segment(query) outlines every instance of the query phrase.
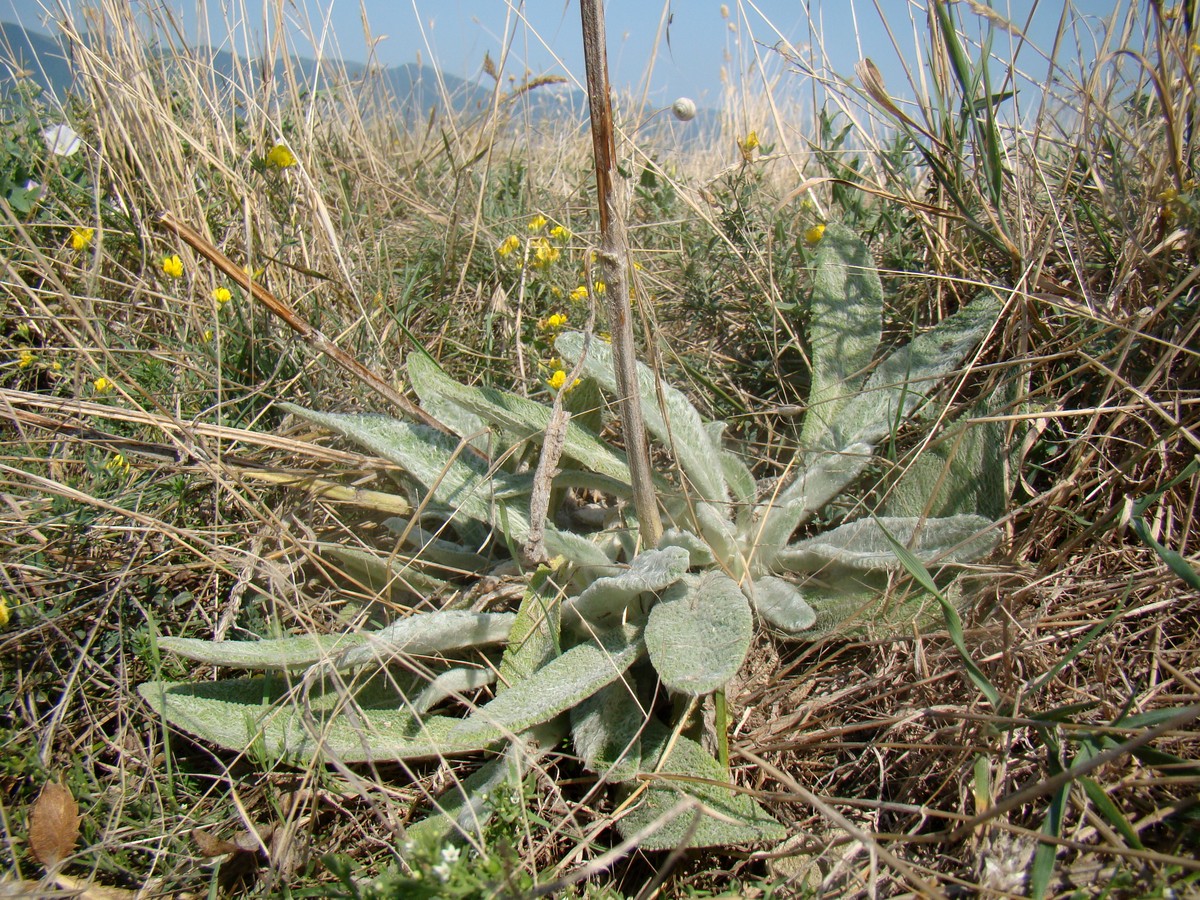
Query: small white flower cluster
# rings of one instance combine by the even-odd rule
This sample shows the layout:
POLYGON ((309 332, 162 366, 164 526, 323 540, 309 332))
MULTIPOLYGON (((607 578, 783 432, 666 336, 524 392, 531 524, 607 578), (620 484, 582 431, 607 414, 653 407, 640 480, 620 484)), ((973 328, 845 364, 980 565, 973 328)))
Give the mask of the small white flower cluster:
POLYGON ((443 883, 449 880, 452 867, 458 860, 460 856, 460 851, 458 847, 454 846, 445 846, 440 852, 441 862, 432 867, 433 874, 443 883))

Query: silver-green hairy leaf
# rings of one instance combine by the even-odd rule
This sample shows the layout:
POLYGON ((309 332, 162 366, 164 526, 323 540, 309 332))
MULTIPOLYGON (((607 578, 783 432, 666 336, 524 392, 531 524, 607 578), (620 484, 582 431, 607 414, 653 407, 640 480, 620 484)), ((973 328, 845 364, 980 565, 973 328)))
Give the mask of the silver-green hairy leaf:
POLYGON ((626 629, 617 629, 600 635, 598 641, 580 644, 564 652, 524 681, 510 688, 460 722, 453 731, 454 740, 467 743, 487 744, 504 737, 519 733, 533 726, 550 720, 573 707, 622 675, 645 650, 641 635, 626 629))
MULTIPOLYGON (((638 362, 637 373, 643 413, 647 430, 673 452, 696 495, 712 502, 725 503, 728 498, 718 454, 701 416, 684 394, 667 384, 657 385, 653 372, 638 362), (660 388, 662 395, 662 407, 659 398, 660 388)), ((611 394, 616 394, 616 387, 611 347, 602 341, 594 340, 590 342, 583 370, 611 394)), ((584 335, 577 332, 565 332, 556 340, 556 347, 563 358, 574 364, 583 355, 584 335)))
MULTIPOLYGON (((434 362, 421 352, 415 351, 408 356, 407 367, 414 385, 422 384, 426 392, 439 394, 463 409, 521 439, 540 440, 549 423, 551 410, 540 403, 500 390, 463 385, 447 376, 434 362)), ((628 484, 630 475, 625 457, 582 426, 568 422, 562 453, 590 470, 628 484)))
POLYGON ((843 443, 864 442, 873 445, 889 434, 896 425, 910 414, 948 375, 956 369, 992 328, 1000 311, 1000 303, 993 294, 985 293, 906 345, 895 350, 880 363, 865 383, 861 392, 844 406, 840 419, 847 424, 842 428, 834 427, 835 440, 843 443))
POLYGON ((618 821, 618 830, 625 839, 639 838, 639 846, 645 850, 673 850, 681 846, 702 847, 779 840, 786 836, 786 830, 753 799, 745 794, 709 782, 727 783, 728 773, 699 744, 681 734, 671 741, 671 731, 651 720, 642 735, 644 768, 649 773, 673 777, 654 780, 629 813, 618 821), (671 748, 669 756, 662 760, 669 744, 671 748))
POLYGON ((641 609, 629 610, 630 605, 642 594, 659 592, 679 580, 687 570, 690 562, 688 552, 680 547, 668 547, 661 549, 650 549, 637 554, 628 568, 614 575, 597 579, 578 596, 564 605, 564 620, 572 627, 606 628, 619 623, 626 614, 641 615, 641 609))
POLYGON ((630 676, 627 672, 624 677, 611 683, 573 708, 570 715, 575 750, 587 769, 602 776, 602 780, 614 783, 631 780, 637 776, 641 766, 641 731, 650 713, 639 704, 630 676))
POLYGON ((433 715, 419 719, 407 709, 358 709, 341 703, 313 713, 307 722, 304 710, 281 682, 258 677, 197 684, 150 682, 138 686, 139 694, 166 722, 176 728, 232 751, 243 752, 257 747, 270 758, 309 759, 319 754, 349 762, 376 762, 434 757, 483 749, 494 741, 479 742, 450 735, 460 719, 433 715))
POLYGON ((927 565, 971 562, 987 554, 997 545, 998 535, 988 519, 975 515, 959 515, 944 518, 886 517, 860 519, 792 545, 777 555, 778 568, 794 572, 817 572, 832 565, 861 570, 883 569, 895 570, 902 567, 886 535, 890 534, 897 542, 909 548, 922 563, 927 565))
POLYGON ((841 410, 863 380, 881 337, 883 302, 882 286, 869 249, 855 233, 839 223, 829 223, 813 257, 813 287, 807 331, 812 377, 807 410, 800 439, 801 446, 832 448, 829 440, 841 410))
POLYGON ((515 622, 508 636, 508 643, 501 660, 499 672, 503 690, 528 678, 560 653, 561 607, 560 589, 553 579, 553 572, 548 566, 541 566, 534 573, 525 589, 515 622))
POLYGON ((494 683, 497 678, 496 672, 488 668, 455 667, 435 676, 411 702, 411 711, 416 715, 423 715, 447 698, 460 696, 494 683))
POLYGON ((500 643, 507 639, 516 617, 513 613, 477 613, 455 610, 440 610, 411 615, 367 636, 361 645, 348 650, 335 660, 338 668, 346 668, 374 662, 385 663, 399 656, 423 656, 436 654, 451 650, 500 643))
POLYGON ((158 644, 161 649, 206 665, 255 670, 294 669, 333 659, 339 654, 362 646, 369 639, 367 634, 345 634, 341 635, 310 635, 255 641, 211 641, 191 638, 159 637, 158 644))
POLYGON ((645 630, 646 645, 650 658, 664 685, 671 690, 692 695, 704 695, 720 688, 739 670, 748 651, 753 631, 753 618, 748 602, 736 582, 721 572, 710 571, 697 576, 686 576, 669 590, 652 609, 645 630))
POLYGON ((689 563, 687 568, 709 566, 713 565, 715 560, 708 545, 689 530, 675 527, 665 528, 658 549, 665 549, 669 547, 675 547, 685 550, 689 555, 689 563))
MULTIPOLYGON (((483 464, 462 452, 463 448, 451 438, 427 426, 414 424, 377 414, 336 414, 315 412, 292 404, 281 404, 282 408, 305 420, 337 432, 405 470, 438 504, 460 512, 468 517, 487 524, 493 521, 493 499, 497 492, 513 488, 511 477, 500 473, 488 475, 483 464)), ((515 539, 521 540, 528 529, 527 521, 511 509, 514 521, 524 525, 524 534, 518 526, 513 529, 515 539)))
POLYGON ((769 625, 786 634, 794 635, 812 628, 817 620, 817 615, 797 586, 783 579, 772 576, 761 576, 755 579, 751 596, 756 611, 769 625))

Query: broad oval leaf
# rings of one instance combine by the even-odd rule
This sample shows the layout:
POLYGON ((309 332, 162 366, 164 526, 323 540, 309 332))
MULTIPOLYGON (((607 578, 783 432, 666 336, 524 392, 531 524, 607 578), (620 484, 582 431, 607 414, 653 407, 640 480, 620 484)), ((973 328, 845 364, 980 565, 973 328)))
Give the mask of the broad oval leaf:
POLYGON ((817 615, 796 586, 783 579, 772 576, 762 576, 755 580, 752 595, 754 606, 759 615, 770 625, 788 634, 795 634, 812 628, 816 623, 817 615))
POLYGON ((753 631, 753 619, 748 602, 736 582, 721 572, 708 572, 698 576, 689 576, 673 587, 651 611, 645 634, 648 653, 662 681, 669 689, 691 695, 702 695, 721 688, 740 667, 748 651, 753 631))
POLYGON ((602 780, 614 783, 631 780, 637 776, 641 766, 641 731, 647 720, 648 713, 638 702, 630 672, 623 678, 613 682, 572 709, 570 716, 575 750, 589 770, 602 776, 602 780))

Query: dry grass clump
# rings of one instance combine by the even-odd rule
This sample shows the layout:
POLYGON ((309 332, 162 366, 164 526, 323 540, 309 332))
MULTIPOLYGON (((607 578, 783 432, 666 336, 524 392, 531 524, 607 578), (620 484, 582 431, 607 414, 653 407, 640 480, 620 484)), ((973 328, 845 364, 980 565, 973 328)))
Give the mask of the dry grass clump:
MULTIPOLYGON (((783 48, 763 61, 772 92, 734 93, 709 141, 686 151, 666 132, 626 130, 635 279, 648 355, 716 416, 735 416, 762 478, 794 434, 807 383, 803 326, 809 226, 838 217, 868 236, 893 289, 889 325, 900 338, 992 285, 1008 299, 1004 319, 953 401, 956 409, 1003 424, 1010 442, 1004 551, 977 577, 963 640, 1001 703, 990 703, 937 619, 900 636, 860 632, 802 647, 761 637, 731 699, 737 781, 761 795, 795 836, 782 847, 670 857, 612 853, 611 799, 563 753, 536 771, 481 858, 498 860, 494 884, 588 882, 633 896, 714 888, 845 895, 975 891, 1089 893, 1194 890, 1200 662, 1195 524, 1200 488, 1200 304, 1195 283, 1200 197, 1194 174, 1195 49, 1184 13, 1132 8, 1104 23, 1096 61, 1039 58, 1014 24, 975 4, 938 8, 916 24, 933 49, 934 68, 912 76, 919 100, 901 105, 863 66, 853 84, 830 75, 819 53, 783 48), (799 69, 813 77, 813 106, 801 116, 786 92, 799 69), (996 41, 987 82, 972 41, 990 21, 996 41), (1029 59, 1044 94, 1004 97, 1029 59)), ((24 842, 26 811, 46 779, 62 778, 82 805, 82 838, 67 870, 109 885, 153 892, 335 890, 333 852, 373 874, 395 866, 405 828, 471 761, 351 768, 266 758, 254 746, 236 758, 162 731, 132 691, 147 678, 209 678, 157 653, 156 635, 229 636, 331 631, 395 617, 391 591, 320 556, 320 542, 387 550, 389 466, 285 422, 271 404, 281 398, 347 410, 380 402, 156 224, 162 211, 195 229, 331 340, 397 386, 402 355, 418 341, 457 374, 533 394, 543 388, 545 347, 537 322, 569 305, 595 231, 586 134, 534 116, 543 81, 510 82, 500 59, 489 107, 402 121, 383 115, 378 84, 350 85, 336 69, 314 90, 275 39, 224 74, 179 38, 170 21, 135 21, 127 5, 107 0, 61 27, 87 97, 66 112, 87 145, 81 157, 54 157, 38 172, 46 192, 28 211, 0 203, 0 410, 0 567, 2 727, 8 751, 0 782, 4 853, 12 877, 38 877, 24 842), (528 250, 535 215, 568 230, 557 259, 540 270, 496 253, 511 234, 528 250), (215 848, 229 856, 218 872, 201 858, 215 848), (95 229, 77 249, 72 229, 95 229), (242 836, 236 850, 209 841, 242 836), (178 254, 181 277, 162 265, 178 254)), ((34 102, 12 145, 37 155, 37 125, 63 116, 34 102)), ((463 592, 507 597, 519 581, 460 577, 463 592)), ((916 426, 896 441, 894 466, 925 450, 916 426)))

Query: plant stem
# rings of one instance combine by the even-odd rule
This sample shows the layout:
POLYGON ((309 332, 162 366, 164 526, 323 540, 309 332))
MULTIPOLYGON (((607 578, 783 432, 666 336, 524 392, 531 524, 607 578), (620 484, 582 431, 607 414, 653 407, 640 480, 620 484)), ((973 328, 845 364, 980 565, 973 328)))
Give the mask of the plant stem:
POLYGON ((729 752, 728 715, 725 690, 723 688, 714 692, 715 720, 714 724, 718 746, 718 760, 723 768, 729 770, 729 752))
POLYGON ((662 526, 651 475, 648 444, 641 408, 628 286, 628 245, 624 222, 619 212, 614 189, 615 144, 607 66, 604 20, 599 0, 581 0, 581 10, 585 65, 597 183, 601 236, 600 265, 604 277, 614 360, 614 372, 618 390, 618 407, 630 469, 634 503, 643 546, 656 547, 662 534, 662 526))

